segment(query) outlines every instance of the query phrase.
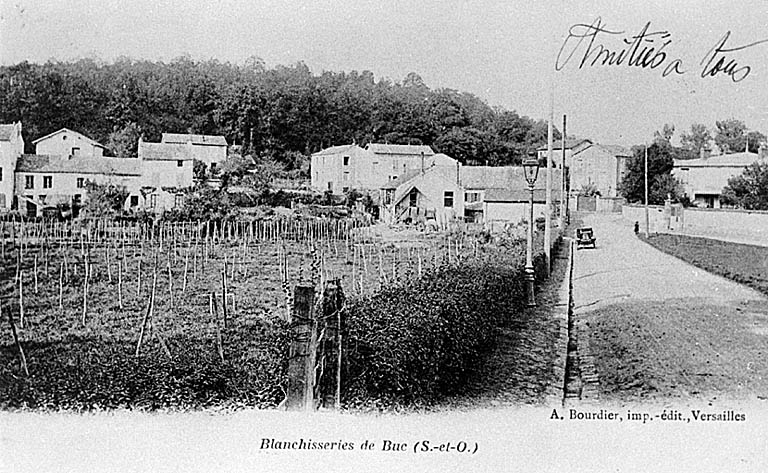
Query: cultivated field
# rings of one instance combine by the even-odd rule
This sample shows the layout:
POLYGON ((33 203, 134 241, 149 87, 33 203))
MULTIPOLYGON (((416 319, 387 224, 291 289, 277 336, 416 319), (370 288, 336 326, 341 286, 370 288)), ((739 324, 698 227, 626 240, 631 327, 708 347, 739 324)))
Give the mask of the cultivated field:
POLYGON ((293 286, 303 281, 319 288, 327 280, 340 278, 347 297, 361 296, 412 279, 447 262, 454 262, 478 252, 478 243, 463 232, 424 234, 380 235, 373 229, 348 221, 283 219, 250 223, 229 223, 217 226, 210 223, 169 224, 153 227, 96 221, 77 224, 3 224, 2 255, 3 266, 2 329, 0 333, 0 408, 70 408, 81 409, 121 407, 194 407, 219 404, 275 405, 284 398, 283 381, 293 286))

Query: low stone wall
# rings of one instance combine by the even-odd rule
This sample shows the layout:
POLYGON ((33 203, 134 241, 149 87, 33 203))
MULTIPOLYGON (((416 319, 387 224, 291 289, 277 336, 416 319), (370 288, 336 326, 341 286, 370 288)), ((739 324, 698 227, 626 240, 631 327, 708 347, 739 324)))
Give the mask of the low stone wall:
MULTIPOLYGON (((649 206, 649 212, 650 232, 655 233, 673 233, 717 239, 749 244, 768 245, 768 211, 746 211, 742 210, 686 208, 681 211, 661 206, 649 206)), ((645 221, 644 206, 626 205, 622 209, 623 217, 631 222, 638 221, 642 231, 645 221)))
MULTIPOLYGON (((664 207, 653 205, 648 207, 649 225, 649 232, 654 233, 667 232, 668 230, 664 215, 664 207)), ((631 222, 638 222, 641 231, 644 231, 645 221, 645 206, 627 205, 622 206, 622 214, 625 219, 631 222)))

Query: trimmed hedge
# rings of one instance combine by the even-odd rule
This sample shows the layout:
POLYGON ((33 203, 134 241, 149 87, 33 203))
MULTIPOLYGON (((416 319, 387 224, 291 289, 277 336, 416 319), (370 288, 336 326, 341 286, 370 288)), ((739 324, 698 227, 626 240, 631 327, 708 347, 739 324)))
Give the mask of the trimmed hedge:
POLYGON ((460 389, 485 355, 493 349, 497 327, 520 311, 524 300, 524 244, 502 249, 485 249, 482 255, 429 273, 422 278, 397 287, 388 288, 367 298, 352 301, 348 307, 345 355, 347 370, 345 378, 345 398, 348 405, 369 404, 377 400, 386 404, 429 403, 460 389))

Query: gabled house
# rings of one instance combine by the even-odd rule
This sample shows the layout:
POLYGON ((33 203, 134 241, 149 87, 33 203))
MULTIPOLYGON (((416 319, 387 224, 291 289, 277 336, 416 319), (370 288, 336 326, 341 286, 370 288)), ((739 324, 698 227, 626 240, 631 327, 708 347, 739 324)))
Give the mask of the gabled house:
POLYGON ((768 163, 768 149, 761 147, 759 153, 744 152, 712 156, 704 154, 701 158, 686 160, 674 160, 672 174, 681 181, 685 193, 696 206, 711 208, 720 208, 722 189, 727 186, 729 178, 742 174, 746 168, 757 162, 768 163))
MULTIPOLYGON (((516 222, 527 217, 529 192, 522 166, 497 167, 456 165, 452 170, 450 166, 433 166, 423 171, 410 171, 381 187, 381 203, 380 214, 386 223, 403 223, 433 219, 443 221, 459 218, 467 222, 482 223, 496 220, 516 222)), ((537 215, 543 214, 545 179, 541 171, 535 186, 536 207, 537 215)), ((553 172, 552 192, 554 205, 560 201, 560 180, 559 172, 553 172)))
MULTIPOLYGON (((195 139, 188 139, 182 143, 146 143, 140 140, 138 158, 117 158, 104 156, 104 146, 80 133, 64 128, 34 141, 37 154, 24 154, 24 142, 20 123, 0 125, 0 211, 6 211, 15 207, 30 217, 40 215, 43 208, 67 204, 83 203, 87 195, 86 182, 125 186, 129 193, 125 203, 125 209, 144 209, 160 211, 180 205, 184 189, 193 186, 193 160, 201 156, 200 148, 194 144, 195 139)), ((221 148, 222 137, 216 141, 215 147, 221 148)), ((206 143, 212 137, 205 136, 206 143)))
POLYGON ((86 183, 90 181, 100 184, 111 184, 125 186, 129 193, 126 203, 127 208, 139 206, 141 167, 141 161, 135 158, 121 158, 25 154, 18 159, 15 176, 18 206, 26 215, 37 216, 44 207, 54 207, 60 204, 71 204, 78 205, 84 202, 86 194, 86 183))
POLYGON ((374 191, 410 171, 426 169, 434 165, 454 165, 455 160, 445 155, 435 153, 428 145, 397 145, 370 143, 364 148, 355 144, 331 147, 313 154, 311 158, 311 187, 317 191, 330 191, 335 194, 341 194, 352 189, 374 191))
POLYGON ((100 157, 104 155, 105 146, 80 133, 66 128, 63 128, 59 130, 32 141, 35 146, 35 154, 42 155, 56 156, 89 157, 100 157))
POLYGON ((615 198, 619 196, 618 189, 627 168, 627 161, 631 158, 632 154, 630 150, 622 146, 591 143, 572 154, 567 170, 570 193, 577 193, 583 188, 590 186, 596 187, 601 197, 615 198))
POLYGON ((411 170, 381 187, 380 207, 379 216, 385 223, 408 223, 425 222, 431 220, 438 222, 447 222, 463 216, 464 212, 463 191, 455 172, 452 174, 446 166, 433 166, 423 171, 419 170, 411 170))

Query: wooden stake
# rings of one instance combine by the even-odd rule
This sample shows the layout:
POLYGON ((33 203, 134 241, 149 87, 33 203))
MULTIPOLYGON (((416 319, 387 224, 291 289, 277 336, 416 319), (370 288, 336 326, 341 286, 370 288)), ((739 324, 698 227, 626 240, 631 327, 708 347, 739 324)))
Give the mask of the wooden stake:
POLYGON ((135 355, 137 358, 140 354, 140 349, 148 323, 152 316, 154 309, 154 304, 155 292, 157 280, 157 271, 154 271, 153 278, 152 289, 149 296, 149 302, 142 323, 139 337, 136 348, 135 355))
MULTIPOLYGON (((26 358, 18 336, 17 330, 13 318, 11 310, 8 310, 8 319, 11 329, 14 340, 20 356, 21 365, 23 369, 26 376, 29 377, 29 373, 26 358)), ((2 305, 0 302, 0 319, 1 317, 2 305)))
POLYGON ((64 268, 64 264, 63 260, 60 264, 59 283, 59 308, 63 310, 63 284, 64 268))

